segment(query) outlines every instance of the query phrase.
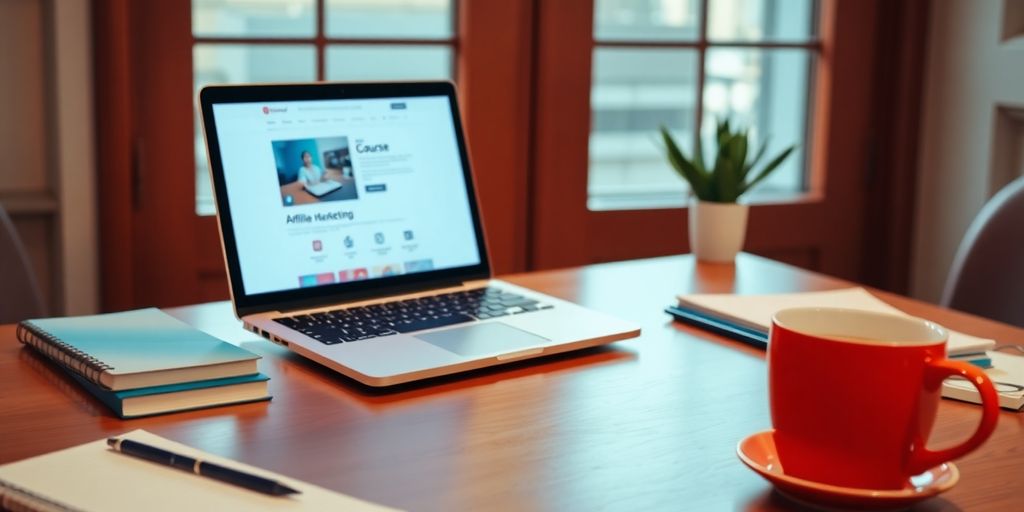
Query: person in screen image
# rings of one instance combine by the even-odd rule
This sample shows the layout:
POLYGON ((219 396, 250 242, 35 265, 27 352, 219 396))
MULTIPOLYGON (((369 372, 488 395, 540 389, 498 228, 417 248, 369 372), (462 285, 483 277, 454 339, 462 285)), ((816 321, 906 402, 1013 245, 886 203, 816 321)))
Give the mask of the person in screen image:
POLYGON ((324 170, 312 162, 312 154, 308 151, 301 151, 302 166, 298 169, 298 180, 305 185, 313 185, 322 182, 324 179, 324 170))

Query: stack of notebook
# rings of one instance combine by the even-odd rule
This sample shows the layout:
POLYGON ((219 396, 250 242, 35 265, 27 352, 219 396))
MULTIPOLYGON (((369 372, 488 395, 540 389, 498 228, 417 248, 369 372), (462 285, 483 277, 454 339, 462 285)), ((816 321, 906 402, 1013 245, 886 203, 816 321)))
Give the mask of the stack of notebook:
MULTIPOLYGON (((678 295, 678 305, 669 306, 666 311, 681 321, 762 348, 767 347, 769 330, 773 316, 778 310, 797 307, 836 307, 902 315, 907 314, 874 296, 862 287, 812 292, 765 295, 709 294, 678 295)), ((1001 407, 1014 410, 1024 410, 1024 357, 994 352, 995 341, 948 329, 947 357, 984 367, 996 386, 1001 407)), ((943 382, 942 395, 949 398, 977 403, 981 400, 976 389, 965 381, 950 378, 943 382)))
POLYGON ((87 390, 112 409, 119 417, 126 418, 269 399, 266 376, 258 373, 257 364, 259 356, 202 332, 155 308, 90 316, 26 320, 18 325, 17 338, 58 365, 87 390))
MULTIPOLYGON (((751 343, 766 347, 769 329, 775 312, 784 309, 802 307, 821 307, 855 309, 883 313, 910 316, 897 308, 875 297, 862 287, 810 292, 764 295, 704 294, 683 295, 678 297, 678 306, 671 307, 669 312, 681 320, 705 327, 704 322, 717 322, 724 328, 736 329, 737 333, 734 337, 739 339, 746 333, 751 343), (683 317, 687 312, 692 318, 683 317)), ((947 329, 949 333, 949 340, 947 344, 947 356, 952 358, 967 357, 992 348, 996 343, 992 340, 973 336, 947 329)))

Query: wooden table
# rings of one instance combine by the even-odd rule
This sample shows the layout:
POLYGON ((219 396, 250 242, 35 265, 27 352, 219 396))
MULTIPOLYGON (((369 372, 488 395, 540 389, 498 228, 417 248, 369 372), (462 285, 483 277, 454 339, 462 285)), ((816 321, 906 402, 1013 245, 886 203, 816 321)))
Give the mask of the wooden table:
MULTIPOLYGON (((241 330, 225 302, 177 309, 173 313, 200 327, 262 355, 261 370, 270 375, 274 401, 121 422, 60 372, 15 341, 13 326, 0 326, 0 462, 7 462, 139 428, 206 450, 383 504, 414 510, 683 510, 788 510, 794 506, 738 461, 734 447, 745 435, 769 427, 764 352, 673 322, 661 310, 679 292, 770 293, 834 288, 849 284, 751 255, 741 255, 735 266, 698 264, 688 255, 510 276, 506 279, 641 323, 642 337, 572 355, 564 355, 383 391, 366 388, 241 330)), ((915 510, 1021 510, 1024 505, 1024 414, 1002 412, 995 434, 982 448, 957 462, 963 474, 958 485, 946 494, 919 504, 915 510)), ((1024 330, 881 292, 879 296, 910 313, 935 320, 959 330, 1004 341, 1024 341, 1024 330)), ((971 404, 943 401, 932 445, 947 445, 964 437, 978 421, 979 409, 971 404)))

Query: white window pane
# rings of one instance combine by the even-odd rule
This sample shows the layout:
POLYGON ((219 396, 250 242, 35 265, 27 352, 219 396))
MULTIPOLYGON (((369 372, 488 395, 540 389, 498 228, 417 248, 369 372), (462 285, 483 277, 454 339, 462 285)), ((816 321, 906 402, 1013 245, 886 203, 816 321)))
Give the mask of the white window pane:
POLYGON ((316 79, 316 50, 314 45, 254 44, 196 44, 193 49, 193 76, 196 90, 207 84, 216 83, 246 83, 292 81, 311 81, 316 79))
POLYGON ((450 79, 452 75, 452 48, 446 45, 334 45, 328 47, 326 55, 326 80, 371 80, 450 79))
POLYGON ((689 151, 693 142, 696 99, 697 52, 689 49, 639 49, 599 48, 594 51, 591 102, 592 116, 589 149, 588 206, 592 210, 679 206, 685 202, 686 185, 670 168, 660 148, 658 129, 662 124, 668 127, 684 150, 689 151))
POLYGON ((648 40, 665 41, 696 40, 699 32, 700 16, 700 0, 594 0, 594 32, 596 40, 648 40))
MULTIPOLYGON (((196 94, 202 86, 210 84, 311 81, 316 80, 316 51, 314 45, 256 45, 234 44, 200 44, 193 47, 193 79, 196 94)), ((196 114, 195 119, 196 205, 197 215, 214 215, 215 209, 209 174, 205 143, 199 118, 196 114)))
POLYGON ((814 36, 814 14, 817 3, 813 0, 711 0, 709 4, 708 19, 708 38, 713 41, 806 41, 814 36))
POLYGON ((758 148, 767 136, 769 144, 763 163, 790 145, 799 144, 798 148, 770 177, 751 192, 755 195, 768 196, 788 195, 805 189, 805 156, 807 152, 807 122, 810 91, 808 78, 812 55, 810 51, 785 49, 712 49, 707 52, 702 132, 707 158, 711 159, 716 119, 730 118, 731 123, 749 127, 751 142, 758 148))
POLYGON ((450 38, 453 34, 453 0, 327 0, 325 18, 326 36, 334 38, 392 38, 443 39, 450 38))
POLYGON ((316 16, 314 0, 192 0, 192 19, 193 35, 200 37, 312 37, 316 35, 316 16))

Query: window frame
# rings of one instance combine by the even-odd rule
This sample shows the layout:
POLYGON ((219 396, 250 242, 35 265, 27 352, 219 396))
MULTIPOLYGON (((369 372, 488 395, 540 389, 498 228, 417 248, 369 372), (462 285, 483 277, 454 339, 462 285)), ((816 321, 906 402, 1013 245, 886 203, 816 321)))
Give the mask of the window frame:
MULTIPOLYGON (((803 139, 800 143, 803 147, 800 180, 800 191, 762 194, 752 193, 746 200, 752 204, 785 201, 798 201, 806 197, 810 183, 810 155, 813 150, 812 129, 814 98, 816 91, 816 61, 821 55, 823 46, 820 34, 821 0, 811 0, 811 16, 810 36, 798 41, 772 40, 768 39, 756 41, 710 39, 708 33, 710 4, 714 0, 700 0, 696 38, 691 40, 626 39, 598 38, 594 34, 591 55, 592 61, 599 48, 631 49, 657 49, 690 50, 696 52, 696 70, 692 146, 696 148, 704 117, 704 91, 707 84, 706 63, 709 50, 721 49, 764 50, 766 58, 771 50, 803 50, 809 53, 807 80, 809 93, 806 101, 803 139)), ((643 205, 603 209, 590 211, 627 211, 653 209, 643 205)), ((588 175, 588 206, 590 204, 588 175)))
MULTIPOLYGON (((449 74, 453 82, 458 82, 460 43, 458 30, 461 0, 451 0, 451 35, 443 38, 361 37, 329 37, 326 33, 327 0, 314 0, 315 32, 311 37, 289 36, 220 36, 196 35, 194 29, 190 33, 190 48, 194 55, 197 45, 279 46, 314 47, 316 66, 315 80, 319 82, 326 81, 326 57, 329 47, 340 45, 379 46, 401 46, 448 47, 451 51, 449 74)), ((200 213, 198 190, 194 192, 196 202, 195 213, 197 217, 210 217, 215 215, 215 211, 200 213)), ((193 62, 192 76, 194 81, 195 68, 193 62)), ((200 124, 196 122, 196 129, 201 130, 200 124)), ((213 202, 212 195, 205 200, 213 202)))
MULTIPOLYGON (((541 4, 539 14, 533 162, 530 268, 552 268, 688 252, 688 207, 593 211, 587 209, 588 186, 591 65, 593 46, 593 0, 566 0, 541 4)), ((792 197, 752 203, 745 250, 834 275, 856 277, 860 267, 861 248, 864 232, 865 174, 873 164, 870 154, 875 51, 878 13, 873 6, 835 0, 820 0, 818 7, 818 37, 820 52, 814 71, 806 192, 792 197)))
MULTIPOLYGON (((103 309, 118 310, 152 305, 164 307, 226 299, 229 295, 216 217, 196 215, 194 120, 195 103, 192 56, 191 1, 134 2, 130 0, 110 0, 93 4, 97 93, 96 109, 106 113, 97 119, 99 195, 103 309)), ((531 126, 533 31, 535 20, 534 0, 458 0, 455 22, 453 68, 457 73, 460 109, 462 113, 493 270, 498 274, 525 270, 527 255, 527 173, 531 126)))
POLYGON ((388 38, 378 37, 356 38, 346 38, 330 37, 326 35, 325 16, 327 11, 326 0, 314 0, 316 23, 316 34, 312 37, 278 37, 220 36, 197 36, 192 32, 191 43, 192 49, 198 44, 235 44, 258 45, 312 45, 316 48, 317 62, 316 81, 324 81, 326 76, 326 53, 328 46, 349 44, 356 45, 393 45, 450 46, 453 52, 451 75, 454 81, 457 77, 459 42, 458 27, 460 0, 451 0, 452 35, 445 38, 388 38))

